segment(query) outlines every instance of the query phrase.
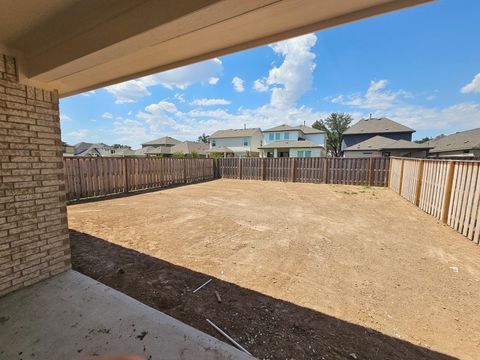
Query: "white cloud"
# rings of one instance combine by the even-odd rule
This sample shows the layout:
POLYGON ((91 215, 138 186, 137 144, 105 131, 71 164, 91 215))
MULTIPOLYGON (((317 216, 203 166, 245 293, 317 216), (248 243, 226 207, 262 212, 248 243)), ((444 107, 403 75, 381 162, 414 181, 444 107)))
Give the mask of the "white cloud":
POLYGON ((60 120, 63 121, 71 121, 72 119, 71 117, 65 114, 60 114, 60 120))
POLYGON ((193 100, 190 104, 192 105, 201 106, 206 106, 223 105, 227 105, 231 104, 231 101, 224 99, 207 98, 203 98, 201 99, 197 99, 193 100))
POLYGON ((174 95, 174 99, 175 99, 181 103, 185 103, 184 95, 179 93, 177 93, 174 95))
POLYGON ((109 86, 105 88, 106 91, 114 95, 116 100, 115 101, 116 104, 134 103, 139 101, 142 98, 151 95, 145 82, 141 80, 132 80, 122 83, 109 86))
POLYGON ((208 83, 211 85, 216 85, 218 83, 219 79, 218 77, 211 77, 210 79, 209 77, 208 83))
POLYGON ((269 90, 269 88, 266 84, 266 79, 259 79, 255 80, 253 85, 253 89, 258 92, 265 92, 269 90))
POLYGON ((382 80, 378 81, 372 81, 365 93, 361 93, 346 95, 339 95, 329 100, 333 103, 344 105, 355 111, 356 108, 366 112, 360 112, 361 117, 367 117, 369 112, 375 117, 387 117, 406 125, 416 130, 442 131, 446 133, 451 132, 469 129, 473 127, 477 127, 480 122, 480 104, 468 102, 459 103, 444 107, 431 107, 409 103, 408 100, 412 98, 410 94, 403 90, 392 91, 387 89, 388 80, 382 80))
POLYGON ((371 81, 370 85, 365 93, 359 93, 348 95, 339 95, 331 99, 332 103, 357 107, 363 109, 382 109, 384 110, 392 107, 401 102, 403 99, 411 97, 409 93, 403 90, 394 91, 386 90, 388 84, 388 80, 380 80, 378 81, 371 81))
POLYGON ((244 81, 240 78, 236 76, 232 79, 232 83, 234 87, 234 90, 238 92, 242 92, 245 90, 244 85, 244 81))
POLYGON ((472 80, 469 84, 465 85, 461 90, 461 93, 474 93, 472 92, 480 93, 480 73, 478 73, 472 80))
POLYGON ((91 95, 95 94, 95 90, 90 90, 92 91, 88 91, 81 94, 83 96, 87 96, 87 97, 91 95))
POLYGON ((172 113, 177 111, 176 105, 170 102, 166 101, 161 101, 157 103, 149 105, 145 108, 145 110, 151 113, 157 112, 160 110, 166 111, 167 112, 172 113))
POLYGON ((74 131, 67 133, 67 135, 78 140, 85 138, 89 133, 90 132, 86 129, 82 129, 80 130, 74 131))
POLYGON ((302 36, 270 45, 274 52, 284 57, 283 63, 279 67, 275 67, 270 70, 266 83, 272 86, 271 105, 278 108, 288 108, 293 107, 296 102, 304 93, 310 89, 313 81, 313 72, 315 68, 315 54, 310 50, 316 44, 316 36, 312 34, 302 36))
POLYGON ((106 87, 105 90, 111 93, 115 96, 115 103, 120 104, 137 102, 142 98, 151 95, 148 88, 159 85, 172 90, 176 88, 184 90, 194 83, 199 82, 207 83, 215 75, 220 74, 223 70, 222 62, 217 58, 170 70, 160 73, 148 76, 118 84, 106 87))
POLYGON ((112 119, 113 117, 113 115, 112 114, 108 112, 104 112, 102 115, 102 118, 108 119, 112 119))

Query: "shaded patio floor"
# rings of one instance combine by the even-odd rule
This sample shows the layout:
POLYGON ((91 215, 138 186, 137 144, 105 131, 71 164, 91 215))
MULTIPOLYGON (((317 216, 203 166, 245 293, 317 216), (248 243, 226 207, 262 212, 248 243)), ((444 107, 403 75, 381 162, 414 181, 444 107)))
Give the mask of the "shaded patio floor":
POLYGON ((216 339, 135 300, 130 297, 77 272, 72 270, 50 279, 0 298, 0 359, 63 359, 86 359, 90 356, 112 354, 136 355, 148 359, 252 359, 251 357, 216 339))

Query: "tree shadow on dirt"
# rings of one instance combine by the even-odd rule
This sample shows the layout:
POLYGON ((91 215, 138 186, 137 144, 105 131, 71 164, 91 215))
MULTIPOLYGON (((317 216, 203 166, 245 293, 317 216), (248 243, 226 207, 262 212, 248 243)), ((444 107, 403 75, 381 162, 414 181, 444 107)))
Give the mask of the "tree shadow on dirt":
MULTIPOLYGON (((74 269, 202 331, 219 339, 225 341, 206 321, 207 317, 226 331, 256 357, 262 359, 444 359, 454 358, 381 333, 374 330, 344 321, 322 313, 262 294, 213 277, 208 275, 190 270, 87 234, 70 230, 72 257, 72 264, 74 269), (212 277, 213 280, 210 284, 193 295, 192 290, 212 277), (222 302, 218 303, 214 290, 220 294, 222 302)), ((320 302, 322 294, 318 294, 320 302)))

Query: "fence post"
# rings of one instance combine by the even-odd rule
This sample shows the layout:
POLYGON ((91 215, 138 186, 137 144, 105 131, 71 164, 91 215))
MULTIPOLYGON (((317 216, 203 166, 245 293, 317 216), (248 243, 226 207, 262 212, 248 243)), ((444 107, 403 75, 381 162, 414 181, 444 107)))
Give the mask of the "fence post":
POLYGON ((184 158, 183 160, 182 158, 183 164, 183 182, 184 184, 187 183, 187 177, 186 164, 186 160, 188 160, 184 158))
POLYGON ((128 171, 127 158, 125 157, 123 158, 124 166, 124 182, 125 186, 124 193, 128 193, 129 192, 128 175, 128 171))
POLYGON ((242 180, 242 158, 239 157, 238 160, 238 179, 242 180))
POLYGON ((417 185, 415 199, 415 205, 418 206, 419 206, 421 193, 422 185, 423 174, 424 166, 424 161, 423 159, 419 161, 418 176, 417 181, 417 185))
POLYGON ((403 181, 404 165, 404 159, 401 159, 401 167, 399 183, 399 195, 401 195, 402 191, 403 181))
POLYGON ((323 179, 325 184, 328 184, 328 170, 329 158, 325 157, 323 160, 323 179))
POLYGON ((295 182, 296 176, 296 158, 291 158, 290 161, 290 178, 291 182, 295 182))
POLYGON ((265 173, 265 166, 266 158, 261 158, 261 180, 264 181, 265 181, 266 178, 265 173))
POLYGON ((447 181, 445 186, 444 199, 442 209, 442 214, 441 214, 443 223, 447 223, 448 221, 448 213, 450 205, 452 189, 454 174, 455 163, 454 161, 450 161, 448 170, 447 181))
POLYGON ((371 156, 368 160, 368 185, 371 186, 373 185, 374 163, 373 159, 371 156))

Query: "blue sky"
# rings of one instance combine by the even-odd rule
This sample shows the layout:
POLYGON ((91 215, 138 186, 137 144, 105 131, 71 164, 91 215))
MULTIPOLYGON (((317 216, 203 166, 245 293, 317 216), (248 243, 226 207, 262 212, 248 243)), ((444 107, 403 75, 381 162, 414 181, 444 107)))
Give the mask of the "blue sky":
POLYGON ((417 130, 413 138, 418 138, 480 127, 480 20, 480 2, 475 0, 441 0, 436 2, 364 20, 278 43, 249 50, 63 99, 60 104, 62 134, 63 140, 73 144, 80 141, 128 144, 136 149, 144 141, 167 135, 183 140, 194 140, 204 132, 208 134, 218 129, 239 128, 244 126, 266 128, 283 123, 298 124, 305 122, 309 125, 335 111, 349 112, 357 120, 370 115, 389 117, 417 130))

